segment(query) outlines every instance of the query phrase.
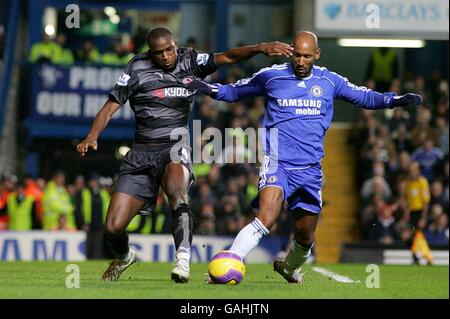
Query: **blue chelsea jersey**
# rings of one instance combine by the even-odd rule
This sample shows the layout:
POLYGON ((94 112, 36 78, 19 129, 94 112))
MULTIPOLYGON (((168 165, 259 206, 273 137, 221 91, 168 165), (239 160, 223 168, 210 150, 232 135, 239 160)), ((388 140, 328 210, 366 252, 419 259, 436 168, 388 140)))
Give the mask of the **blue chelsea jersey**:
POLYGON ((254 96, 267 96, 265 112, 262 124, 266 130, 265 143, 265 150, 267 155, 276 160, 285 167, 294 167, 314 165, 320 162, 324 155, 323 147, 325 134, 330 125, 333 115, 334 99, 340 99, 368 109, 378 109, 388 107, 391 99, 395 94, 390 92, 382 94, 363 87, 356 86, 343 77, 322 67, 313 66, 311 73, 307 78, 296 78, 291 62, 262 69, 250 78, 243 79, 233 84, 227 85, 218 85, 219 89, 214 98, 220 100, 231 102, 254 96))

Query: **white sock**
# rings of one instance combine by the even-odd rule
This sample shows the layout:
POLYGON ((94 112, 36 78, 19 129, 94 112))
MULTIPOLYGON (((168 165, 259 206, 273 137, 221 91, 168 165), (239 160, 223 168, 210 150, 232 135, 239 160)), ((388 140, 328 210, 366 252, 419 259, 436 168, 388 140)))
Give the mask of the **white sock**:
POLYGON ((230 249, 233 252, 243 259, 258 245, 262 237, 269 234, 269 230, 264 226, 258 218, 255 218, 251 223, 246 226, 239 232, 234 241, 230 249))
POLYGON ((290 270, 293 270, 299 267, 304 264, 306 260, 310 257, 312 248, 314 244, 313 244, 308 248, 303 247, 298 244, 295 240, 296 239, 292 239, 290 245, 290 249, 288 254, 285 260, 290 270))
POLYGON ((129 250, 126 254, 121 256, 117 256, 117 258, 125 262, 127 262, 131 259, 132 255, 130 248, 129 250))
POLYGON ((176 254, 176 258, 177 262, 185 268, 189 269, 190 258, 191 258, 190 252, 186 252, 186 251, 184 248, 181 252, 180 250, 182 249, 179 249, 176 254))

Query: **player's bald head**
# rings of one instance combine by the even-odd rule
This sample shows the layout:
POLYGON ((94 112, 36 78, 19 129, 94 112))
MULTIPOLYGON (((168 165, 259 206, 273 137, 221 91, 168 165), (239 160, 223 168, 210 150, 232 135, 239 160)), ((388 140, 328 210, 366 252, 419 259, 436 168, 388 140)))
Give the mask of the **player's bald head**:
POLYGON ((318 46, 318 41, 317 37, 314 33, 306 31, 301 31, 296 34, 293 45, 294 49, 292 58, 291 58, 296 76, 302 78, 309 76, 311 73, 312 68, 315 63, 320 57, 320 49, 318 46))
POLYGON ((313 33, 308 31, 301 31, 296 34, 296 35, 294 39, 294 48, 306 48, 310 49, 314 51, 318 49, 319 48, 318 44, 318 40, 317 36, 313 33))

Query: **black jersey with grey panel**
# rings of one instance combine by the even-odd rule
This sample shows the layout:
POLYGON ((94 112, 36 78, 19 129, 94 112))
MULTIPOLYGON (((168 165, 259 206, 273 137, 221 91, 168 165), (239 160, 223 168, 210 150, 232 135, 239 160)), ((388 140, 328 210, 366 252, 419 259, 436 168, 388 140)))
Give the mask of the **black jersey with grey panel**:
POLYGON ((144 52, 137 55, 129 62, 110 94, 116 101, 122 105, 128 100, 135 115, 136 126, 135 135, 135 144, 147 145, 176 142, 171 135, 176 137, 188 133, 188 123, 190 107, 195 93, 188 90, 185 84, 194 79, 202 79, 217 70, 214 60, 214 54, 201 54, 190 48, 179 48, 177 52, 177 63, 175 68, 169 72, 158 67, 152 60, 148 53, 144 52))

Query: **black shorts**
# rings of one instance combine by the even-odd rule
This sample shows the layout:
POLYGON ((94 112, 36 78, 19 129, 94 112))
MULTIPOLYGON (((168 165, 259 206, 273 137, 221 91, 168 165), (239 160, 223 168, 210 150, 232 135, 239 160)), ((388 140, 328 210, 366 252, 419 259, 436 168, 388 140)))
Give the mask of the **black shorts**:
POLYGON ((125 156, 121 165, 119 177, 116 183, 114 191, 128 194, 145 202, 150 208, 154 208, 158 195, 162 176, 167 164, 173 161, 181 163, 188 169, 190 177, 190 186, 195 179, 190 158, 190 148, 184 147, 183 153, 181 149, 177 150, 173 149, 173 145, 164 145, 166 146, 144 147, 134 146, 125 156), (174 156, 175 152, 179 156, 174 156))

